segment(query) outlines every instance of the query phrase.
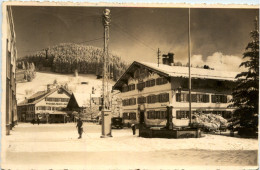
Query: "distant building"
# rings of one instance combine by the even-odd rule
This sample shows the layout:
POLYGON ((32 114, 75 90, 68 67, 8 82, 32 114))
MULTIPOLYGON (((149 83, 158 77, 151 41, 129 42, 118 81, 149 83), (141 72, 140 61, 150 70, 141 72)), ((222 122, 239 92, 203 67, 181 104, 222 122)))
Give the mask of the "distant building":
POLYGON ((78 118, 79 114, 84 115, 83 119, 91 119, 97 116, 98 115, 94 113, 97 111, 98 111, 100 104, 101 104, 99 95, 82 93, 72 93, 72 94, 67 105, 66 109, 69 114, 72 121, 74 121, 78 118), (87 115, 87 112, 90 111, 89 115, 87 115))
POLYGON ((5 121, 6 127, 6 134, 8 135, 10 134, 10 130, 17 124, 17 110, 16 89, 15 73, 16 65, 17 52, 16 47, 16 37, 14 29, 13 17, 12 12, 11 6, 6 6, 6 11, 4 8, 3 11, 6 12, 6 19, 3 21, 3 25, 6 24, 6 33, 2 35, 4 36, 2 38, 4 42, 5 46, 2 50, 4 51, 3 63, 6 62, 6 100, 3 101, 6 102, 6 111, 5 115, 6 115, 5 121))
POLYGON ((18 113, 19 121, 26 122, 30 122, 34 119, 40 118, 40 121, 44 123, 53 123, 66 122, 67 113, 64 110, 66 107, 71 96, 71 93, 66 90, 66 89, 62 87, 58 87, 51 89, 50 87, 45 91, 40 91, 27 98, 22 102, 18 104, 18 113))
MULTIPOLYGON (((143 123, 147 126, 166 126, 167 118, 172 126, 188 126, 189 122, 189 110, 188 71, 188 67, 174 66, 172 58, 170 63, 164 55, 164 64, 149 63, 143 62, 133 62, 126 71, 115 84, 113 88, 121 91, 122 105, 122 116, 125 124, 136 123, 143 123)), ((192 112, 198 112, 219 114, 226 118, 229 118, 234 108, 227 108, 232 98, 231 92, 235 84, 235 76, 238 74, 234 72, 228 72, 199 68, 191 68, 192 84, 191 101, 192 99, 192 112)))

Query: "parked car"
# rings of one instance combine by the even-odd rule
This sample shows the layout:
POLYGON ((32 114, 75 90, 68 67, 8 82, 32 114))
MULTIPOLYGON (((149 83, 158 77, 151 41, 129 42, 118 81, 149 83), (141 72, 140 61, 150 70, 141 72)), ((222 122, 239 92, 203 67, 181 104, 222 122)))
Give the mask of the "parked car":
POLYGON ((119 117, 114 117, 112 118, 111 119, 111 124, 112 128, 121 128, 122 130, 123 126, 123 119, 119 117))

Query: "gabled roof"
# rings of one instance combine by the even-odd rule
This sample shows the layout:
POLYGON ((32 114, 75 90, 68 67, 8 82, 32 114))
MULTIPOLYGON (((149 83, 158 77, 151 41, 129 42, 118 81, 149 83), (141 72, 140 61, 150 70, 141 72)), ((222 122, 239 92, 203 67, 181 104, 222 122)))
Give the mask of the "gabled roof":
POLYGON ((26 99, 31 99, 39 97, 46 94, 46 91, 39 91, 37 92, 31 96, 26 99))
MULTIPOLYGON (((191 67, 191 77, 194 78, 210 79, 225 80, 235 81, 236 80, 235 78, 238 73, 239 72, 231 72, 214 70, 201 68, 197 68, 191 67)), ((188 67, 178 66, 172 66, 160 64, 158 68, 158 64, 154 63, 141 62, 141 64, 145 65, 146 66, 157 70, 167 74, 168 76, 173 77, 189 77, 189 69, 188 67)))
MULTIPOLYGON (((189 69, 188 67, 180 66, 172 66, 161 64, 160 63, 159 68, 157 63, 140 62, 134 61, 129 67, 126 71, 119 79, 115 84, 112 89, 116 89, 123 85, 136 69, 142 67, 157 73, 160 75, 167 77, 184 77, 188 78, 189 76, 189 69)), ((230 72, 213 70, 201 68, 193 68, 192 66, 191 71, 191 77, 194 78, 208 79, 223 80, 234 81, 237 79, 235 78, 238 73, 239 72, 230 72)))
POLYGON ((26 99, 17 105, 19 106, 28 105, 35 104, 41 101, 58 90, 58 89, 62 89, 68 96, 71 96, 71 93, 64 88, 62 87, 57 87, 53 89, 52 89, 49 91, 41 91, 37 92, 31 96, 27 99, 26 99), (34 101, 30 103, 28 103, 29 98, 30 99, 37 98, 38 96, 39 98, 34 101), (39 97, 40 96, 42 97, 39 97))
POLYGON ((85 107, 89 106, 89 101, 90 97, 89 94, 79 93, 73 93, 73 94, 78 105, 78 107, 85 107))

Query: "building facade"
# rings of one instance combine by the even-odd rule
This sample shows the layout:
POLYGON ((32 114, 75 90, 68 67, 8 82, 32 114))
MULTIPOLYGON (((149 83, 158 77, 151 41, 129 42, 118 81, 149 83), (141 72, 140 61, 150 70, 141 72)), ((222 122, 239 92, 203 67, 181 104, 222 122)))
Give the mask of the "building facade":
POLYGON ((71 95, 72 94, 62 87, 58 87, 51 89, 49 88, 45 91, 40 91, 36 93, 28 98, 27 98, 22 102, 18 104, 18 116, 20 121, 25 122, 30 122, 34 119, 35 121, 38 117, 42 123, 65 123, 67 120, 67 114, 64 110, 66 107, 71 96, 71 95))
MULTIPOLYGON (((132 64, 116 83, 113 88, 121 91, 123 119, 125 124, 135 123, 136 124, 143 123, 147 126, 160 126, 162 127, 170 125, 166 125, 168 119, 172 126, 189 126, 189 105, 188 74, 188 67, 176 66, 171 66, 174 64, 165 64, 159 65, 152 63, 133 62, 132 64)), ((229 118, 234 108, 227 108, 232 98, 232 88, 235 84, 235 77, 237 73, 231 72, 225 72, 200 68, 191 68, 192 86, 191 96, 192 104, 192 112, 197 112, 219 114, 226 118, 229 118)))
POLYGON ((5 62, 2 60, 5 65, 3 68, 6 68, 6 89, 5 91, 6 93, 5 98, 6 96, 5 105, 5 114, 6 134, 8 135, 10 134, 10 130, 17 124, 17 110, 16 89, 15 73, 16 65, 17 52, 16 47, 16 37, 14 27, 12 11, 11 6, 5 6, 7 10, 2 10, 6 12, 6 17, 4 21, 3 20, 3 25, 7 25, 5 29, 7 33, 3 34, 3 41, 6 41, 3 44, 3 55, 6 59, 5 62))

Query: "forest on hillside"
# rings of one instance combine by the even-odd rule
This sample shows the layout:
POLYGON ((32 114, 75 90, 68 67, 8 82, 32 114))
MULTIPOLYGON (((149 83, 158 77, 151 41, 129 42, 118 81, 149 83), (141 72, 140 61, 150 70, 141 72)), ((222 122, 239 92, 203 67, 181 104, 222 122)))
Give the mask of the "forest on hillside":
MULTIPOLYGON (((34 63, 36 70, 44 70, 49 67, 53 72, 60 73, 74 73, 77 68, 78 72, 79 73, 94 74, 100 77, 102 76, 103 64, 103 49, 95 47, 78 44, 70 43, 65 43, 55 46, 51 47, 46 50, 42 50, 18 59, 18 63, 21 62, 25 62, 34 63)), ((116 80, 123 74, 126 69, 128 65, 120 59, 122 57, 109 53, 109 61, 110 79, 116 80)))

